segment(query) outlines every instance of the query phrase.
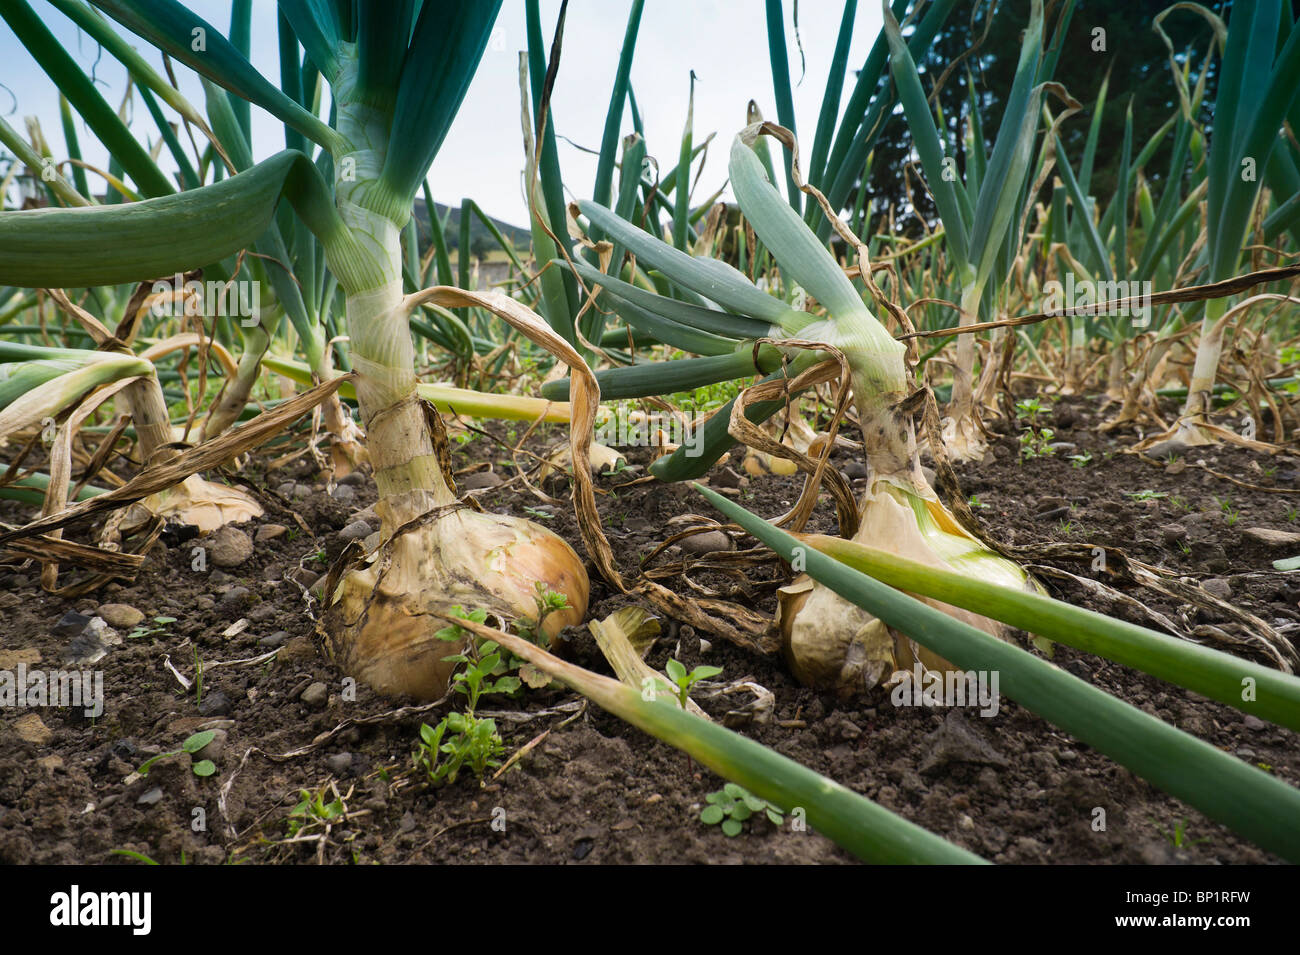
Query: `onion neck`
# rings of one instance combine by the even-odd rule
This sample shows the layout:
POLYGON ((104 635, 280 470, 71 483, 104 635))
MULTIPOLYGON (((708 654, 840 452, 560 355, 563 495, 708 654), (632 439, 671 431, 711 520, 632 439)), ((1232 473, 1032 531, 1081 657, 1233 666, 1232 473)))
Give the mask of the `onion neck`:
POLYGON ((340 280, 346 291, 346 315, 353 368, 357 376, 355 386, 372 467, 383 507, 379 509, 387 532, 432 508, 454 503, 455 497, 441 468, 423 405, 416 395, 415 357, 407 313, 403 305, 399 227, 389 217, 342 198, 339 209, 353 240, 345 251, 349 275, 365 277, 360 284, 340 280))
POLYGON ((1212 394, 1222 350, 1225 326, 1220 320, 1227 308, 1227 299, 1211 299, 1207 301, 1200 339, 1196 353, 1195 362, 1183 414, 1185 419, 1198 426, 1207 423, 1212 404, 1212 394))

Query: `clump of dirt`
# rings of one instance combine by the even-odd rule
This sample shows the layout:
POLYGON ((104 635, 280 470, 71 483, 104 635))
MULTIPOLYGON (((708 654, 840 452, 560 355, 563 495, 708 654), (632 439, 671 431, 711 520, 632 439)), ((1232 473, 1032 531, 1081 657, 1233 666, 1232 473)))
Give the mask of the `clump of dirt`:
MULTIPOLYGON (((849 862, 851 857, 813 830, 754 817, 734 839, 698 821, 707 796, 724 782, 677 752, 558 688, 484 699, 479 711, 496 719, 510 752, 527 750, 503 776, 430 789, 411 768, 420 725, 439 721, 450 705, 406 706, 348 682, 319 651, 312 617, 320 605, 312 587, 348 540, 374 530, 374 484, 357 476, 327 492, 322 477, 303 461, 265 475, 253 464, 245 476, 267 509, 262 521, 239 528, 251 542, 251 557, 208 537, 158 545, 137 579, 73 601, 42 592, 37 566, 0 566, 0 610, 5 620, 0 669, 92 669, 103 673, 104 713, 92 718, 75 706, 0 709, 0 862, 130 863, 122 849, 165 862, 849 862), (102 605, 121 604, 142 614, 141 624, 121 623, 94 664, 70 664, 68 612, 134 617, 102 605), (203 753, 163 756, 142 776, 140 766, 209 728, 215 737, 203 753), (192 771, 197 758, 212 759, 216 773, 203 778, 192 771)), ((849 702, 797 686, 783 664, 665 618, 649 664, 661 669, 669 657, 724 667, 715 685, 756 682, 775 697, 770 720, 737 725, 742 732, 987 859, 1015 863, 1244 863, 1278 861, 1006 700, 995 715, 895 706, 884 689, 849 702)), ((1300 460, 1264 459, 1237 449, 1206 449, 1161 468, 1121 452, 1132 436, 1097 433, 1100 415, 1090 401, 1063 398, 1044 418, 1060 443, 1052 455, 1024 460, 1015 434, 998 439, 987 462, 958 471, 966 493, 992 534, 1014 545, 1057 540, 1112 548, 1186 576, 1287 634, 1300 623, 1300 586, 1270 560, 1300 552, 1297 496, 1239 487, 1199 466, 1263 487, 1300 491, 1300 460)), ((1300 779, 1297 735, 1107 661, 1057 646, 1053 663, 1293 785, 1300 779)), ((683 513, 716 517, 690 488, 640 481, 648 452, 627 448, 631 468, 600 478, 602 518, 623 571, 634 574, 683 513)), ((495 432, 454 447, 462 488, 486 508, 533 518, 578 544, 572 511, 527 489, 495 432)), ((702 586, 769 613, 785 571, 772 560, 736 575, 697 567, 672 583, 685 593, 702 586)), ((798 495, 799 479, 738 477, 734 460, 710 473, 709 482, 764 517, 781 514, 798 495)), ((1181 625, 1228 625, 1213 613, 1143 592, 1140 600, 1181 625)), ((609 673, 590 634, 570 629, 567 652, 578 664, 609 673)), ((593 576, 592 615, 603 616, 634 601, 593 576)), ((704 711, 723 721, 738 703, 705 687, 695 694, 704 711)), ((1087 607, 1097 598, 1083 588, 1050 581, 1058 595, 1087 607)), ((0 518, 13 525, 30 519, 30 510, 6 501, 0 518)), ((833 508, 825 507, 809 529, 834 532, 833 508)), ((1128 607, 1098 606, 1149 626, 1128 607)), ((693 556, 674 549, 650 565, 693 556)), ((835 460, 852 477, 852 457, 835 460)))

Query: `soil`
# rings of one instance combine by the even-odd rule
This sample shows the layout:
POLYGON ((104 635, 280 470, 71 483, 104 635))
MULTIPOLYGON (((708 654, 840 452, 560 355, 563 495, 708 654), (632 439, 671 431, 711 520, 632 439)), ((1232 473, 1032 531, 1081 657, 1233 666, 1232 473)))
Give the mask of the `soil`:
MULTIPOLYGON (((72 601, 43 592, 37 565, 0 565, 0 669, 68 667, 69 631, 56 626, 69 610, 93 615, 103 603, 129 604, 151 618, 176 618, 139 637, 126 627, 93 668, 103 671, 105 712, 92 720, 78 708, 0 709, 0 863, 136 863, 120 849, 167 863, 798 863, 854 861, 825 837, 755 817, 736 838, 698 820, 706 798, 724 782, 677 751, 558 688, 485 699, 511 752, 533 743, 510 771, 481 785, 471 776, 432 790, 411 769, 420 723, 437 724, 449 705, 415 707, 348 686, 314 639, 312 583, 344 545, 340 534, 375 498, 368 477, 326 491, 325 478, 305 459, 264 475, 255 461, 244 473, 268 512, 246 531, 273 524, 286 528, 232 568, 216 567, 210 540, 172 537, 153 551, 137 578, 72 601), (188 754, 164 756, 142 777, 137 768, 204 728, 219 729, 212 776, 196 777, 188 754), (305 791, 343 800, 347 816, 290 836, 289 818, 305 791), (192 681, 203 660, 202 699, 168 668, 192 681), (205 546, 206 568, 195 570, 196 546, 205 546)), ((666 619, 647 661, 661 669, 668 657, 724 667, 714 686, 753 681, 776 697, 771 721, 738 724, 741 731, 991 861, 1009 863, 1262 863, 1278 861, 1006 699, 992 719, 959 710, 895 707, 883 688, 851 701, 799 687, 779 656, 763 657, 666 619)), ((1092 400, 1067 398, 1043 412, 1061 447, 1051 456, 1021 461, 1015 436, 1000 437, 985 463, 957 470, 990 533, 1012 544, 1064 541, 1110 548, 1189 577, 1288 634, 1300 625, 1300 578, 1273 570, 1271 560, 1300 553, 1300 545, 1262 543, 1246 529, 1300 530, 1300 496, 1240 488, 1197 464, 1253 485, 1300 491, 1300 461, 1228 448, 1197 451, 1163 468, 1122 452, 1135 435, 1096 430, 1104 415, 1092 400)), ((1296 786, 1300 781, 1297 735, 1103 659, 1056 646, 1054 663, 1296 786)), ((602 515, 615 552, 627 572, 671 533, 670 518, 711 510, 689 487, 634 482, 648 458, 644 450, 626 448, 632 469, 600 477, 602 515)), ((568 505, 548 505, 514 479, 510 453, 487 435, 453 447, 462 481, 489 462, 505 484, 470 491, 484 508, 535 518, 573 542, 580 540, 568 505)), ((718 467, 708 479, 763 516, 777 516, 796 498, 800 481, 786 477, 741 478, 718 467)), ((735 577, 693 570, 692 581, 770 613, 783 570, 771 561, 735 577)), ((1227 617, 1129 587, 1140 602, 1188 628, 1237 626, 1227 617)), ((1047 582, 1057 596, 1150 626, 1151 619, 1131 605, 1104 605, 1079 585, 1047 582)), ((570 629, 568 656, 593 670, 609 672, 589 633, 570 629)), ((601 617, 633 602, 593 576, 590 616, 601 617)), ((695 696, 720 721, 737 703, 704 687, 695 696)), ((32 508, 4 501, 0 518, 13 526, 30 519, 32 508)), ((810 529, 834 532, 832 506, 821 507, 810 529)), ((1084 575, 1087 566, 1062 560, 1060 567, 1084 575)), ((852 478, 853 457, 835 459, 852 478)), ((671 550, 654 563, 682 559, 671 550)))

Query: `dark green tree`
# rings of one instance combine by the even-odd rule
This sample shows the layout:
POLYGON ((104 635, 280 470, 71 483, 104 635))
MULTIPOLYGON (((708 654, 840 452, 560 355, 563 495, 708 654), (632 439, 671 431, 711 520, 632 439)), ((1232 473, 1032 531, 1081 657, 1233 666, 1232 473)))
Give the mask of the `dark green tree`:
MULTIPOLYGON (((1164 43, 1153 28, 1154 19, 1173 0, 1079 0, 1062 39, 1054 77, 1085 108, 1064 124, 1060 133, 1071 162, 1077 167, 1103 80, 1110 76, 1091 188, 1093 194, 1105 198, 1114 193, 1127 107, 1132 103, 1136 153, 1172 114, 1178 102, 1164 43)), ((970 112, 971 80, 981 111, 986 150, 991 151, 1012 82, 1030 9, 1030 0, 1008 0, 1002 3, 974 3, 954 11, 919 65, 928 91, 943 79, 937 98, 959 168, 965 170, 964 128, 970 112)), ((876 220, 892 205, 903 229, 919 231, 916 214, 937 222, 935 209, 920 180, 909 171, 912 207, 902 178, 913 147, 907 124, 899 108, 888 119, 875 148, 872 170, 866 185, 876 220)), ((1176 12, 1163 22, 1180 61, 1189 55, 1198 69, 1210 39, 1209 27, 1197 16, 1176 12)), ((1169 143, 1164 144, 1144 172, 1155 183, 1167 176, 1169 143)), ((1063 2, 1047 0, 1046 35, 1055 46, 1063 2)), ((1212 116, 1213 73, 1200 120, 1208 124, 1212 116)), ((1210 0, 1205 5, 1226 19, 1229 4, 1210 0)), ((1050 100, 1055 115, 1064 108, 1059 100, 1050 100)))

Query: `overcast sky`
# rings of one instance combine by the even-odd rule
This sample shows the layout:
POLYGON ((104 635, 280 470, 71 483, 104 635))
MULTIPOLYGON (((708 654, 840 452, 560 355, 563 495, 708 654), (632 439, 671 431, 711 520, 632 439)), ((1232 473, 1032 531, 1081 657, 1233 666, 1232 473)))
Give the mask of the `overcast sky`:
MULTIPOLYGON (((725 181, 725 154, 732 135, 744 125, 747 100, 756 99, 766 118, 776 119, 763 0, 646 0, 631 78, 650 151, 665 172, 675 164, 687 107, 690 70, 697 76, 694 124, 697 143, 710 132, 717 132, 696 198, 701 201, 725 181)), ((518 51, 526 47, 524 0, 505 0, 489 45, 456 120, 430 172, 429 183, 436 200, 454 205, 468 195, 491 215, 525 227, 527 215, 521 188, 523 153, 519 116, 518 51)), ((555 132, 581 146, 598 148, 631 0, 571 0, 553 106, 555 132)), ((791 2, 784 4, 798 131, 810 149, 842 11, 838 0, 805 0, 800 5, 799 33, 807 66, 801 81, 791 2)), ((4 23, 0 21, 0 85, 0 114, 22 133, 26 116, 36 115, 56 155, 65 156, 55 88, 4 23)), ((125 72, 45 0, 29 0, 53 32, 89 74, 92 70, 106 99, 117 108, 125 88, 125 72)), ((254 0, 252 59, 258 69, 278 83, 274 0, 254 0)), ((859 4, 846 88, 850 87, 880 27, 879 4, 867 0, 859 4)), ((597 159, 560 140, 559 149, 566 187, 581 197, 590 196, 597 159)), ((259 160, 284 147, 282 125, 254 107, 254 155, 259 160)), ((228 28, 229 0, 189 0, 189 5, 218 28, 228 28)), ((182 92, 202 109, 202 90, 194 74, 178 66, 182 92)), ((104 167, 107 158, 84 127, 79 130, 86 161, 104 167)), ((549 45, 560 0, 542 0, 543 25, 549 45)), ((132 128, 152 142, 157 132, 142 106, 132 128)), ((632 131, 630 111, 624 110, 624 132, 632 131)))

